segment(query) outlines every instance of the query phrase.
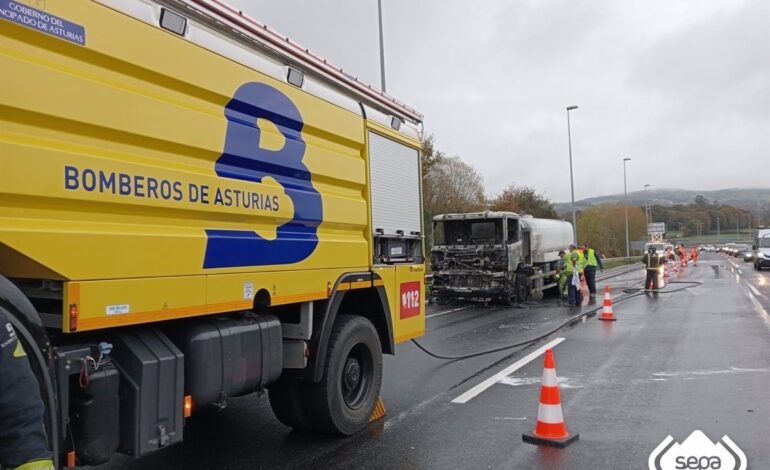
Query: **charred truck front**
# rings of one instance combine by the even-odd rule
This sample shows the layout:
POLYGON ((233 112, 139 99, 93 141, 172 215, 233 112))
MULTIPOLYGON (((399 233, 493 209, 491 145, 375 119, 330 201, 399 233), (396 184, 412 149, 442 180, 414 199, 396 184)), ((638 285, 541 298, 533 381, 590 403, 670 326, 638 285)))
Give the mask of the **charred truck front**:
POLYGON ((558 252, 572 243, 572 225, 566 222, 547 219, 538 219, 509 212, 488 212, 444 215, 434 216, 434 237, 431 251, 432 283, 431 295, 439 304, 451 299, 477 300, 481 301, 500 300, 511 303, 523 301, 530 297, 541 297, 545 290, 556 287, 557 283, 554 277, 559 259, 558 252))

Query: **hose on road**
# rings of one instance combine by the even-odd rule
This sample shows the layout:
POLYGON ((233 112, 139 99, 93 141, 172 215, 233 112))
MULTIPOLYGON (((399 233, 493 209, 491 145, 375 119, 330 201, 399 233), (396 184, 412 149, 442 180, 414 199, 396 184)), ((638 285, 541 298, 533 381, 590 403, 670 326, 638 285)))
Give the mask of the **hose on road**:
MULTIPOLYGON (((437 359, 452 361, 457 361, 495 353, 528 345, 539 341, 580 320, 585 317, 591 316, 603 308, 603 306, 598 306, 573 316, 549 331, 533 338, 523 341, 494 348, 463 355, 458 355, 452 356, 435 353, 429 350, 414 339, 410 341, 426 354, 437 359)), ((671 290, 660 290, 653 294, 667 294, 679 292, 702 284, 701 282, 695 281, 672 281, 666 285, 679 284, 684 286, 671 290)), ((645 294, 647 291, 642 288, 630 288, 621 290, 627 295, 618 299, 615 303, 620 303, 645 294)))

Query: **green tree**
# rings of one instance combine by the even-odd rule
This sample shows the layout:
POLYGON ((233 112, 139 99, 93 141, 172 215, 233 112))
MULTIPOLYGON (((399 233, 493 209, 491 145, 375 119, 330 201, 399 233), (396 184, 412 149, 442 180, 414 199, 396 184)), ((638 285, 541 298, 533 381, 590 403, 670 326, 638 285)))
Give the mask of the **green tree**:
POLYGON ((445 154, 437 149, 434 134, 427 134, 422 138, 421 161, 422 193, 423 193, 423 224, 425 232, 426 240, 432 240, 432 219, 435 214, 433 205, 428 202, 436 199, 435 195, 434 182, 431 178, 434 168, 444 160, 445 154))
MULTIPOLYGON (((582 210, 577 219, 578 237, 580 243, 587 243, 595 248, 599 252, 609 257, 625 256, 626 250, 625 225, 625 205, 618 203, 608 203, 582 210)), ((629 241, 644 239, 646 232, 646 218, 642 207, 628 205, 629 231, 629 241)))
POLYGON ((542 193, 538 193, 534 188, 527 186, 518 186, 511 184, 493 199, 491 206, 493 210, 502 211, 509 211, 521 214, 527 214, 541 218, 550 218, 555 219, 559 217, 553 206, 553 203, 545 197, 542 193))
POLYGON ((435 143, 435 138, 433 134, 427 134, 422 140, 421 163, 421 167, 423 179, 423 184, 425 181, 426 175, 428 175, 432 168, 441 161, 445 157, 444 153, 437 149, 435 143))

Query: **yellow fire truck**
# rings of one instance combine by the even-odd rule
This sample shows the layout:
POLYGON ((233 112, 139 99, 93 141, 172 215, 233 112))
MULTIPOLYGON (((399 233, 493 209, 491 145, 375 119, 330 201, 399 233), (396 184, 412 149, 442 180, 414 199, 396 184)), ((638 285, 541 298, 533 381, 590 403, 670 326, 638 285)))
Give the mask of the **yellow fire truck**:
POLYGON ((219 0, 0 0, 0 224, 0 309, 10 317, 26 347, 47 407, 47 431, 57 458, 81 465, 99 465, 117 451, 138 457, 183 440, 184 420, 203 406, 226 406, 228 398, 267 389, 273 412, 289 427, 349 435, 364 428, 374 408, 382 382, 382 354, 394 354, 394 345, 424 333, 424 263, 419 154, 422 115, 219 0))

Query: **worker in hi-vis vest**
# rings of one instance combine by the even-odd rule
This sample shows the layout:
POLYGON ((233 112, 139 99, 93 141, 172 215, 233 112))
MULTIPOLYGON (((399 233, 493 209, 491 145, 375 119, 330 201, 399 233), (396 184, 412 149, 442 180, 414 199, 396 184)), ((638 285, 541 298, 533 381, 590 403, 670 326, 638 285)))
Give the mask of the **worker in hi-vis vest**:
POLYGON ((646 268, 645 291, 649 292, 651 288, 656 295, 659 288, 659 277, 663 264, 667 262, 664 257, 660 256, 656 251, 655 246, 650 246, 646 254, 642 258, 642 262, 646 268))
POLYGON ((567 275, 568 297, 568 302, 570 306, 578 306, 582 305, 582 296, 580 280, 580 274, 582 269, 579 252, 572 244, 571 251, 565 254, 565 271, 567 275))
POLYGON ((565 267, 566 267, 565 251, 562 250, 558 252, 559 260, 557 264, 556 271, 554 277, 557 280, 559 289, 560 297, 565 299, 567 296, 567 275, 565 267))
POLYGON ((0 308, 0 468, 12 470, 54 470, 51 452, 47 449, 47 440, 44 425, 44 416, 45 410, 40 394, 39 386, 30 366, 27 355, 13 327, 6 317, 4 311, 0 308))
POLYGON ((603 271, 603 265, 600 258, 594 249, 589 247, 586 243, 582 245, 582 250, 585 256, 585 270, 584 268, 586 282, 589 293, 589 298, 596 298, 596 286, 595 277, 597 268, 603 271))

